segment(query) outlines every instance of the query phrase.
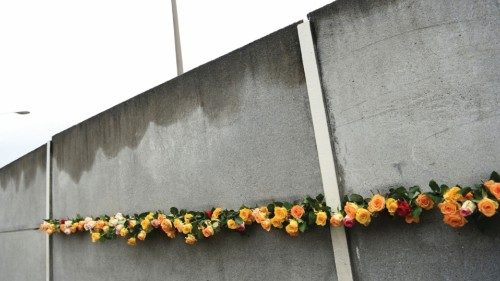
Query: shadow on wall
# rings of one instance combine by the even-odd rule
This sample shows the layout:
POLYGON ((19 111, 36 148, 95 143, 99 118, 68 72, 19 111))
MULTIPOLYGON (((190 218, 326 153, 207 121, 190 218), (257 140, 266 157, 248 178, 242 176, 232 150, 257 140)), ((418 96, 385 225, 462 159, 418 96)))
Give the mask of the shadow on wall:
POLYGON ((141 141, 151 122, 157 125, 166 127, 185 118, 197 110, 202 110, 208 126, 219 128, 232 125, 239 117, 242 97, 244 93, 258 90, 265 91, 266 87, 262 83, 282 84, 292 87, 304 83, 303 72, 287 66, 295 65, 300 58, 300 54, 294 51, 293 45, 296 40, 296 23, 279 31, 269 35, 254 42, 143 93, 58 134, 53 137, 55 166, 69 174, 74 181, 79 182, 84 171, 89 171, 93 165, 98 149, 101 148, 107 157, 113 158, 125 147, 135 149, 141 141))
POLYGON ((16 189, 16 193, 18 191, 22 180, 25 188, 29 188, 32 184, 35 179, 36 173, 38 168, 45 170, 46 166, 46 147, 47 146, 43 145, 0 169, 0 186, 4 191, 12 180, 16 189))

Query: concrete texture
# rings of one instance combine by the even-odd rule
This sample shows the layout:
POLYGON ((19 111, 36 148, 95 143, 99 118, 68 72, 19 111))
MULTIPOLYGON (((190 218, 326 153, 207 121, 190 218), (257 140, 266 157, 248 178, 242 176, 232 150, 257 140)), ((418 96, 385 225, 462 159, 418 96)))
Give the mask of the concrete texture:
MULTIPOLYGON (((106 111, 53 137, 53 213, 57 217, 79 214, 86 215, 111 214, 119 211, 126 213, 160 209, 168 210, 171 206, 201 210, 214 206, 236 208, 244 204, 264 203, 274 199, 295 199, 322 192, 321 180, 298 40, 296 25, 292 25, 163 84, 106 111)), ((95 278, 121 279, 133 276, 133 280, 159 280, 168 275, 173 280, 245 280, 260 276, 264 279, 285 280, 336 280, 329 234, 314 234, 295 240, 281 234, 276 237, 257 231, 256 236, 245 240, 239 237, 222 239, 193 248, 186 247, 182 241, 152 241, 147 245, 132 249, 123 243, 104 245, 90 245, 88 239, 68 242, 62 238, 54 239, 54 280, 64 280, 69 273, 77 280, 89 280, 95 278)))
POLYGON ((15 161, 5 166, 0 169, 0 232, 5 231, 32 229, 38 226, 43 218, 45 218, 46 198, 46 146, 44 145, 29 153, 15 161))
MULTIPOLYGON (((389 186, 418 184, 425 187, 431 178, 449 183, 473 184, 487 178, 491 171, 500 169, 500 114, 499 99, 500 55, 499 10, 497 1, 436 0, 366 1, 357 0, 347 1, 340 0, 314 12, 309 15, 316 39, 318 58, 333 144, 341 182, 341 192, 356 192, 368 196, 372 190, 384 190, 389 186)), ((351 256, 357 280, 382 280, 393 279, 416 280, 496 280, 499 273, 497 261, 500 257, 500 226, 496 217, 494 227, 482 233, 470 225, 459 231, 440 225, 440 215, 425 217, 421 225, 409 226, 393 223, 387 218, 369 229, 357 228, 349 232, 351 256)))
POLYGON ((44 281, 46 276, 45 265, 45 240, 46 242, 45 235, 35 230, 26 230, 22 231, 6 232, 0 234, 0 280, 11 281, 11 280, 20 281, 44 281))

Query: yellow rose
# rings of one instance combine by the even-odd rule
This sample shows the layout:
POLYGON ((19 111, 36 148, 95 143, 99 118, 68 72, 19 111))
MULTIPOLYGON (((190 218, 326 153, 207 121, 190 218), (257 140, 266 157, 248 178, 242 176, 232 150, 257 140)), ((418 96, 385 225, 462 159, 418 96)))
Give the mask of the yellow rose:
POLYGON ((183 225, 182 228, 182 232, 183 234, 187 234, 191 232, 192 230, 192 225, 191 223, 187 223, 183 225))
POLYGON ((490 199, 486 197, 479 202, 477 206, 480 212, 487 217, 491 217, 496 214, 496 209, 498 209, 499 204, 493 200, 490 199))
POLYGON ((141 221, 141 226, 143 230, 147 230, 151 224, 150 220, 148 220, 147 218, 141 221))
POLYGON ((170 230, 172 231, 165 231, 166 235, 170 238, 172 239, 175 238, 176 234, 175 230, 170 230))
POLYGON ((288 213, 287 209, 284 207, 275 207, 274 214, 276 216, 273 216, 283 220, 287 218, 288 213))
POLYGON ((460 193, 461 189, 459 187, 455 186, 451 188, 444 193, 443 198, 446 201, 463 201, 463 197, 460 193))
POLYGON ((92 242, 94 242, 94 243, 101 239, 100 233, 96 232, 92 232, 91 237, 92 242))
POLYGON ((337 213, 332 214, 330 221, 331 226, 338 227, 342 226, 343 224, 343 218, 344 218, 342 214, 337 212, 337 213))
POLYGON ((410 224, 413 223, 418 223, 420 222, 420 218, 418 217, 414 217, 410 214, 406 216, 405 219, 406 223, 410 224))
POLYGON ((355 218, 359 223, 365 226, 368 226, 371 221, 371 213, 366 209, 362 208, 358 208, 357 212, 356 210, 356 214, 355 218))
POLYGON ((357 204, 350 202, 346 202, 345 207, 344 205, 344 210, 348 216, 349 215, 352 218, 354 218, 356 214, 356 212, 359 207, 358 208, 357 204))
POLYGON ((236 223, 233 219, 229 219, 228 221, 227 219, 227 224, 228 228, 233 230, 237 228, 238 228, 238 224, 236 224, 236 223))
POLYGON ((190 235, 187 235, 185 239, 185 243, 189 245, 194 245, 197 241, 197 239, 192 234, 188 234, 190 235))
POLYGON ((171 221, 167 218, 164 218, 161 222, 160 227, 161 225, 161 227, 164 232, 168 232, 173 230, 173 226, 171 221))
POLYGON ((428 210, 432 209, 434 205, 434 203, 432 199, 428 196, 425 194, 419 194, 416 199, 415 201, 417 205, 423 209, 428 210))
POLYGON ((138 239, 142 241, 145 240, 147 233, 143 230, 141 230, 137 236, 138 239))
POLYGON ((251 222, 252 220, 252 210, 251 210, 247 208, 244 208, 239 211, 239 217, 245 222, 251 222))
POLYGON ((262 228, 267 231, 270 231, 271 227, 271 220, 269 219, 264 219, 266 220, 262 220, 261 223, 262 228))
POLYGON ((270 221, 272 225, 276 228, 281 228, 283 227, 282 224, 284 220, 280 218, 275 216, 276 217, 273 217, 270 221))
POLYGON ((184 221, 185 223, 189 223, 190 221, 193 217, 193 215, 189 213, 188 213, 184 215, 184 221))
POLYGON ((377 194, 373 196, 369 202, 368 206, 368 210, 373 213, 374 212, 378 212, 384 209, 385 207, 385 197, 379 194, 377 194))
POLYGON ((179 218, 175 218, 177 219, 174 219, 174 227, 180 232, 182 232, 183 223, 182 222, 179 218))
POLYGON ((326 224, 327 219, 327 215, 324 211, 320 211, 316 213, 316 225, 321 226, 325 226, 326 224))
POLYGON ((128 231, 127 228, 122 228, 119 233, 121 237, 124 237, 128 235, 128 231))
POLYGON ((145 218, 146 219, 150 221, 154 219, 153 213, 150 212, 145 218))
POLYGON ((390 215, 394 215, 398 207, 397 200, 396 200, 393 198, 388 198, 386 201, 386 207, 390 214, 390 215))
POLYGON ((134 237, 132 237, 127 240, 127 244, 131 246, 135 246, 136 244, 136 238, 134 237))
POLYGON ((291 219, 285 229, 287 233, 291 236, 297 236, 299 231, 298 226, 298 222, 296 220, 292 219, 291 219))
POLYGON ((222 212, 222 209, 220 208, 215 208, 211 216, 211 220, 217 220, 220 216, 222 212))
POLYGON ((136 220, 129 220, 128 223, 128 227, 130 228, 134 228, 136 226, 137 222, 136 220))

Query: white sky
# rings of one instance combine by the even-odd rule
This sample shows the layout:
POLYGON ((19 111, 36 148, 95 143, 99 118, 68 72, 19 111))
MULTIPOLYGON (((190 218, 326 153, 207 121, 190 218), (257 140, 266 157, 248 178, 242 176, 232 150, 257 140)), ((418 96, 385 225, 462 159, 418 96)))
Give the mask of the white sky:
MULTIPOLYGON (((176 76, 175 54, 170 0, 0 0, 0 168, 48 141, 55 134, 96 114, 176 76), (30 110, 30 115, 4 114, 9 111, 30 110)), ((307 13, 333 1, 328 0, 177 0, 184 67, 185 72, 305 17, 307 13)))

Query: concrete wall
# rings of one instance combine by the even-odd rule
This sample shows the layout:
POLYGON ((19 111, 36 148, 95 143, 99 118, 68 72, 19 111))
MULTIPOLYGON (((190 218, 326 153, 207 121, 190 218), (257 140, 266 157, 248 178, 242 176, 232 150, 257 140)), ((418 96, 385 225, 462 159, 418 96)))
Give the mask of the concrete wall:
POLYGON ((0 280, 14 280, 18 281, 45 280, 45 254, 46 240, 45 235, 34 229, 40 224, 41 219, 45 218, 46 204, 46 146, 42 146, 0 169, 0 280))
MULTIPOLYGON (((244 203, 253 204, 263 203, 273 199, 294 199, 322 192, 319 168, 296 27, 292 25, 148 91, 65 131, 53 137, 53 213, 57 217, 79 213, 83 215, 163 209, 167 210, 172 206, 202 210, 215 206, 237 208, 244 203)), ((54 280, 64 280, 69 274, 77 280, 88 280, 93 278, 122 279, 132 276, 134 280, 163 280, 167 275, 172 280, 233 280, 237 279, 304 280, 336 280, 329 230, 308 234, 298 239, 292 239, 283 233, 267 234, 257 229, 252 237, 229 236, 227 241, 222 236, 194 247, 188 247, 181 241, 168 241, 163 236, 130 250, 123 240, 103 245, 91 245, 88 237, 73 239, 54 237, 54 280), (109 270, 114 267, 125 268, 120 270, 109 270)))
MULTIPOLYGON (((372 190, 383 190, 388 186, 418 184, 424 187, 432 178, 454 184, 473 184, 488 177, 489 173, 500 168, 500 122, 499 99, 500 55, 499 10, 497 1, 418 0, 380 1, 342 0, 309 14, 314 31, 323 87, 330 124, 331 136, 341 181, 342 192, 356 192, 368 196, 372 190)), ((395 278, 410 280, 497 280, 500 254, 499 220, 497 215, 493 227, 482 233, 471 225, 457 231, 440 223, 441 215, 424 216, 420 226, 406 226, 386 218, 365 229, 358 227, 349 232, 351 256, 356 280, 384 280, 395 278)))

